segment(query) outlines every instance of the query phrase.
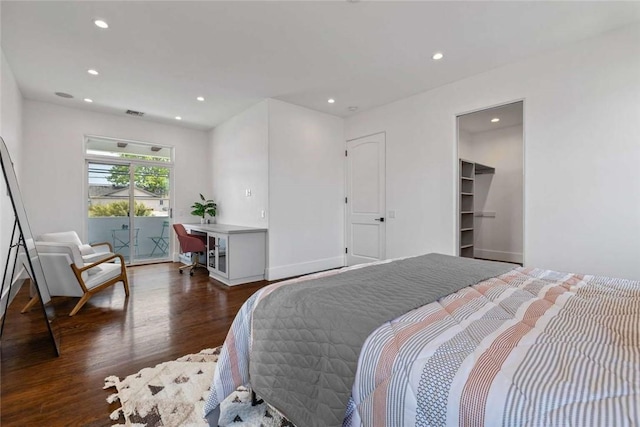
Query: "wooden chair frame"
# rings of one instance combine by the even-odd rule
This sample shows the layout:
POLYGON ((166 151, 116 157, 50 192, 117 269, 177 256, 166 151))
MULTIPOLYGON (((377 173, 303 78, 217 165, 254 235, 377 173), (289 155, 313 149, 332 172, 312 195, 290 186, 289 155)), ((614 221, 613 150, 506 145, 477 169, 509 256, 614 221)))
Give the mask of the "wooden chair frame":
MULTIPOLYGON (((70 266, 83 292, 83 294, 79 301, 70 313, 69 316, 74 316, 90 298, 96 293, 118 282, 122 281, 124 286, 125 294, 128 297, 130 293, 129 288, 127 274, 123 256, 120 254, 114 254, 97 262, 78 267, 75 263, 71 262, 70 266), (101 264, 107 263, 116 259, 120 259, 120 274, 95 287, 88 289, 84 280, 82 277, 82 273, 101 264)), ((21 312, 24 313, 30 309, 38 300, 38 295, 36 294, 26 305, 21 312)))

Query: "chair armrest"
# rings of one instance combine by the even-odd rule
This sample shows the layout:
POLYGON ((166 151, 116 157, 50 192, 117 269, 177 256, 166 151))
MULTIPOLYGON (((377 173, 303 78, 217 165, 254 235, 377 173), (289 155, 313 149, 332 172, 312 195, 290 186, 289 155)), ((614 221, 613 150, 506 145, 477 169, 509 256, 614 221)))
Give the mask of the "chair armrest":
POLYGON ((108 250, 103 250, 103 252, 113 252, 113 248, 111 243, 109 242, 100 242, 96 243, 93 243, 89 245, 95 248, 102 246, 107 246, 108 248, 108 250))
POLYGON ((124 277, 125 283, 125 289, 126 287, 126 268, 122 254, 113 254, 113 255, 93 263, 78 267, 75 263, 71 263, 70 266, 80 286, 85 293, 89 291, 85 281, 84 275, 88 274, 87 270, 89 270, 98 266, 101 264, 106 263, 113 260, 117 258, 120 260, 120 266, 121 276, 119 277, 124 277))

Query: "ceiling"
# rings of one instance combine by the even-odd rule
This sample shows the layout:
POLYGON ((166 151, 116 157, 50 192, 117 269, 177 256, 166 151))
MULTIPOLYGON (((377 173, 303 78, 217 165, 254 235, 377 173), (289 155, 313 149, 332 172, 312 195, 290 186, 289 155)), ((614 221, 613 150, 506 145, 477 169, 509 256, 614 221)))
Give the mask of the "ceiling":
POLYGON ((364 1, 266 2, 228 1, 192 2, 170 1, 72 1, 1 1, 1 45, 25 98, 122 115, 127 108, 147 113, 137 120, 149 120, 208 130, 264 98, 273 98, 342 117, 355 113, 348 108, 356 106, 360 112, 528 57, 640 21, 640 2, 430 2, 364 1), (107 21, 111 28, 102 31, 92 23, 97 18, 107 21), (75 99, 64 99, 53 95, 55 91, 71 93, 75 99), (430 56, 440 50, 445 58, 435 62, 430 56), (87 74, 90 67, 99 71, 98 77, 87 74), (93 104, 85 103, 82 98, 92 98, 93 104), (204 102, 195 101, 197 96, 206 97, 204 102), (329 105, 327 98, 337 101, 329 105))
POLYGON ((517 102, 475 112, 459 116, 458 121, 458 125, 459 129, 468 133, 472 134, 520 125, 523 123, 523 102, 517 102), (495 118, 499 118, 499 122, 491 122, 495 118))

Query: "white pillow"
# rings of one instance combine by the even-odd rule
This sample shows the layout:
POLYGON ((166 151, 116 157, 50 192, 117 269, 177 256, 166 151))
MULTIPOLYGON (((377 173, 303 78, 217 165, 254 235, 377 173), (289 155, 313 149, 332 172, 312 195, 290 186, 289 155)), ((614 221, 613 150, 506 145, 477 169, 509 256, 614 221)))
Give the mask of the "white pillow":
POLYGON ((82 255, 82 256, 91 255, 95 253, 95 251, 91 245, 85 244, 81 244, 80 246, 79 244, 79 249, 82 255))

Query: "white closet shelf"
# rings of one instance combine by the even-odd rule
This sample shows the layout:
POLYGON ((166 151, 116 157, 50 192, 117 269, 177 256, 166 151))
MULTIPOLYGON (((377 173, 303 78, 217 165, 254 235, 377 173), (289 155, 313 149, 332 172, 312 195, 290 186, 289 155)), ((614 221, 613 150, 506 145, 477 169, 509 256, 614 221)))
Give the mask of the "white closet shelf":
POLYGON ((477 163, 475 163, 475 174, 494 174, 495 172, 495 168, 477 163))
POLYGON ((463 159, 459 159, 459 174, 460 180, 459 193, 460 197, 459 202, 460 219, 459 224, 459 233, 460 239, 459 256, 473 258, 474 254, 473 242, 474 240, 474 198, 475 186, 474 179, 475 175, 484 174, 495 174, 495 168, 463 159))

